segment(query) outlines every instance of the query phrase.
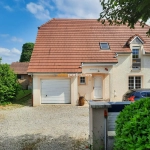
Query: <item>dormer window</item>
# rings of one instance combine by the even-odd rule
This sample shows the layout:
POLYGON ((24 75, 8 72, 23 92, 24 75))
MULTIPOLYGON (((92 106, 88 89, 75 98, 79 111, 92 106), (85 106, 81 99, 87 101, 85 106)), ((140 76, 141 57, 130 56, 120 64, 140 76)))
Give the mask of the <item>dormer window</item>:
POLYGON ((140 49, 140 47, 133 47, 132 50, 132 68, 136 69, 140 69, 141 67, 141 60, 139 55, 140 49))
POLYGON ((137 48, 133 48, 132 51, 132 58, 139 58, 139 49, 137 48))
POLYGON ((100 49, 105 50, 109 50, 110 48, 108 43, 106 42, 100 42, 100 49))

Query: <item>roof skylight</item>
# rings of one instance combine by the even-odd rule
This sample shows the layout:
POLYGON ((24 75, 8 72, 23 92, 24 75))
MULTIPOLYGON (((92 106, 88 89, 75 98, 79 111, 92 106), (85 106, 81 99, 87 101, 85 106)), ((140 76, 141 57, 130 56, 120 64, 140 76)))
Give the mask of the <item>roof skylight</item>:
POLYGON ((110 48, 108 43, 106 42, 100 42, 100 49, 109 50, 110 48))

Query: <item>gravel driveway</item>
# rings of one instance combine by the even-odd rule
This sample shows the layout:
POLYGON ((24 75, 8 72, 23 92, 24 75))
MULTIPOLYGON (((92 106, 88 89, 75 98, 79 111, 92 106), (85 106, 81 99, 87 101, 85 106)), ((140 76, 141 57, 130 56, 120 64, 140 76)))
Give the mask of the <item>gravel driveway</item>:
POLYGON ((86 148, 89 132, 89 111, 88 107, 80 107, 68 105, 64 105, 60 106, 56 105, 46 105, 48 106, 29 107, 27 106, 10 110, 0 110, 0 150, 38 150, 81 150, 81 149, 85 150, 86 148))

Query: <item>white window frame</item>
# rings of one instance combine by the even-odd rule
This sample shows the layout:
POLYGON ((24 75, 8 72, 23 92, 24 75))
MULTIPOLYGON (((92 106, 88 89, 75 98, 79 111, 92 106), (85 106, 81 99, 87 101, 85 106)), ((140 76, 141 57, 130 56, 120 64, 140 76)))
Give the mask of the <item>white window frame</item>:
POLYGON ((84 77, 80 77, 80 84, 86 84, 86 78, 84 77))
POLYGON ((140 76, 128 76, 128 89, 137 89, 136 86, 137 86, 136 83, 137 85, 136 80, 137 80, 136 77, 140 77, 140 86, 137 88, 141 88, 142 86, 142 77, 140 76), (129 88, 132 87, 131 85, 132 83, 130 83, 130 77, 132 77, 133 78, 133 88, 129 88))

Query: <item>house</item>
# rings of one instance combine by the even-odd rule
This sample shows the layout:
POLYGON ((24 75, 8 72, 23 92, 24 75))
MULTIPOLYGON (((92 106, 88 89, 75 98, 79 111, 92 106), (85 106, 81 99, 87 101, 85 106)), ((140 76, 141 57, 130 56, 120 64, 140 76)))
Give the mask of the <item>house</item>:
POLYGON ((28 68, 29 62, 13 62, 10 66, 10 67, 15 73, 16 75, 17 73, 18 82, 19 82, 23 89, 31 89, 32 87, 32 80, 31 76, 27 74, 27 70, 28 68))
POLYGON ((64 103, 75 105, 78 103, 79 96, 83 96, 88 100, 122 101, 123 94, 130 89, 137 88, 150 88, 150 38, 145 35, 150 26, 141 27, 139 22, 135 25, 135 29, 131 29, 125 25, 115 26, 103 25, 95 19, 53 19, 38 28, 38 32, 34 48, 28 69, 28 74, 33 76, 33 105, 36 106, 41 104, 64 103))

